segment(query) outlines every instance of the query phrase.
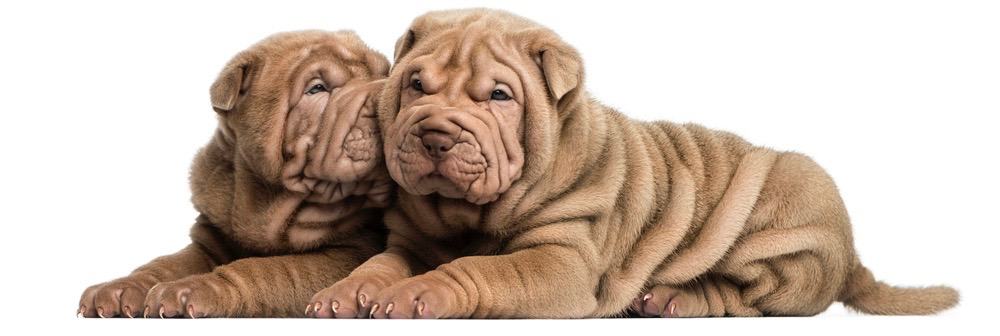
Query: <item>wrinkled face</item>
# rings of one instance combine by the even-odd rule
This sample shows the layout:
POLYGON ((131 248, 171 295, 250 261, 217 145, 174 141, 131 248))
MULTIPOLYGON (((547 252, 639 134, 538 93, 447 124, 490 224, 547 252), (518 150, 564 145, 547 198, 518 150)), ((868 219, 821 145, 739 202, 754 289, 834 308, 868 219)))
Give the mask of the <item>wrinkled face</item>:
POLYGON ((192 179, 196 206, 216 223, 225 225, 230 237, 245 247, 261 251, 306 251, 365 224, 376 212, 360 211, 366 207, 385 207, 395 187, 383 166, 380 137, 375 117, 375 102, 384 85, 389 65, 384 56, 369 48, 352 32, 299 31, 275 34, 239 53, 228 63, 210 89, 212 105, 219 116, 219 127, 210 147, 212 155, 205 154, 206 162, 196 161, 192 179), (228 197, 218 198, 219 187, 226 187, 232 183, 224 192, 228 197), (233 177, 224 176, 231 168, 233 177))
POLYGON ((510 44, 484 30, 439 37, 423 44, 435 47, 417 50, 394 68, 391 85, 399 85, 399 111, 384 132, 386 161, 392 178, 409 193, 420 195, 436 193, 446 197, 463 199, 476 204, 484 204, 495 200, 519 178, 524 162, 523 140, 526 103, 522 79, 525 67, 534 65, 510 44))
MULTIPOLYGON (((283 53, 290 56, 285 69, 274 66, 274 70, 285 73, 285 79, 270 82, 284 84, 278 87, 258 86, 261 90, 273 90, 260 96, 280 95, 284 104, 277 104, 277 111, 271 111, 272 126, 265 130, 274 141, 266 145, 270 151, 280 147, 281 182, 287 189, 308 195, 307 202, 325 204, 340 202, 352 196, 359 196, 361 202, 373 186, 373 172, 381 169, 382 161, 380 137, 375 117, 372 95, 381 89, 383 81, 376 81, 370 69, 344 60, 353 56, 352 51, 336 45, 317 43, 283 53)), ((322 221, 334 219, 320 216, 307 221, 322 221)), ((384 204, 385 199, 378 199, 376 203, 384 204)), ((262 77, 260 83, 269 80, 262 77)))
POLYGON ((295 221, 301 224, 331 222, 343 217, 362 207, 386 205, 391 189, 391 182, 383 168, 380 136, 375 116, 375 97, 384 85, 388 64, 384 57, 369 49, 352 33, 306 31, 272 36, 240 54, 228 65, 212 88, 212 99, 248 168, 269 183, 279 184, 299 196, 286 207, 295 211, 295 221))
POLYGON ((350 77, 346 70, 320 62, 301 72, 291 90, 293 95, 285 118, 282 151, 284 162, 282 169, 282 181, 285 188, 308 196, 297 207, 294 218, 287 230, 288 241, 297 246, 308 247, 335 231, 347 229, 329 227, 364 207, 384 207, 388 202, 391 184, 383 171, 380 137, 370 96, 381 88, 383 81, 369 81, 350 77))
POLYGON ((381 81, 377 82, 355 79, 344 69, 318 63, 299 73, 291 89, 292 95, 285 119, 283 139, 281 148, 284 159, 282 170, 282 183, 290 190, 311 194, 307 201, 321 203, 333 203, 353 195, 366 195, 371 184, 361 182, 369 177, 382 163, 381 144, 373 107, 369 98, 371 94, 381 88, 381 81))

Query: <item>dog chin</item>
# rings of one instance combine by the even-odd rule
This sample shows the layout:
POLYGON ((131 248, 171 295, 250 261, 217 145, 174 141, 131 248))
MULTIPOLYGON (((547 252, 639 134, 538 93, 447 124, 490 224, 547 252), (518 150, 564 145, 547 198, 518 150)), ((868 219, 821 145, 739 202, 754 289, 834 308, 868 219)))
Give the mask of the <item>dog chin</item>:
POLYGON ((460 199, 472 203, 480 205, 486 204, 496 199, 496 195, 489 197, 482 197, 471 193, 463 187, 457 184, 450 179, 435 172, 421 177, 412 190, 406 189, 409 193, 423 196, 435 194, 445 198, 454 199, 460 199))
POLYGON ((422 196, 436 194, 444 198, 457 199, 463 199, 471 203, 482 205, 498 199, 497 190, 485 191, 476 183, 487 178, 484 157, 473 155, 478 153, 466 152, 464 156, 452 154, 441 160, 433 160, 411 143, 410 146, 400 146, 395 167, 390 163, 390 173, 403 189, 412 194, 422 196))
POLYGON ((466 199, 466 192, 449 179, 435 172, 424 176, 420 178, 420 182, 416 189, 413 193, 419 195, 424 195, 437 194, 445 198, 462 199, 466 199))

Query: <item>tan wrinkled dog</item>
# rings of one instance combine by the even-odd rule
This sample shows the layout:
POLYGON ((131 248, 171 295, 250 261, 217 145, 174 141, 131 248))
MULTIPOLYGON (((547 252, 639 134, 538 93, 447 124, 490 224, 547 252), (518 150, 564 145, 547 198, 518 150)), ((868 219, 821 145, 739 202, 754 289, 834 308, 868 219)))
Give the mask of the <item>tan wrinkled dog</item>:
POLYGON ((435 11, 414 20, 409 31, 397 42, 394 65, 378 107, 388 170, 401 187, 398 207, 387 211, 388 249, 367 261, 346 278, 312 299, 319 316, 394 318, 564 318, 618 316, 631 312, 641 316, 691 317, 708 316, 810 315, 820 313, 836 300, 863 312, 878 314, 931 314, 957 304, 957 293, 948 287, 900 288, 876 281, 855 255, 847 213, 831 178, 807 156, 753 146, 734 135, 693 125, 634 121, 592 99, 584 89, 582 61, 576 51, 550 30, 511 14, 488 10, 435 11))
POLYGON ((151 317, 302 316, 308 297, 347 275, 353 268, 382 249, 385 234, 381 222, 382 211, 394 187, 382 164, 381 146, 373 103, 388 71, 388 60, 367 46, 352 32, 307 31, 275 34, 233 57, 210 88, 212 106, 218 113, 219 125, 211 142, 196 155, 191 172, 192 200, 200 215, 191 231, 192 244, 177 253, 157 258, 123 278, 90 287, 82 294, 79 313, 86 317, 147 316, 151 317))

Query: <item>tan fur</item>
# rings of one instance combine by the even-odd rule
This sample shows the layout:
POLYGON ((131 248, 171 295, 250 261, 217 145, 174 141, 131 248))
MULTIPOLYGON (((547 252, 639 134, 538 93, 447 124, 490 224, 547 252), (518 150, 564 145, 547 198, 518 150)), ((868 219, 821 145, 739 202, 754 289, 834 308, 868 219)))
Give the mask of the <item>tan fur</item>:
POLYGON ((741 316, 818 314, 838 299, 863 312, 882 314, 928 314, 956 305, 958 294, 951 288, 896 288, 875 281, 855 255, 848 217, 833 181, 814 161, 803 155, 753 146, 734 135, 690 124, 634 121, 590 98, 583 85, 582 61, 576 51, 548 29, 508 13, 488 10, 435 11, 417 18, 397 44, 396 63, 383 92, 379 112, 389 172, 402 188, 397 207, 389 210, 385 219, 390 231, 387 250, 364 263, 347 278, 318 294, 319 301, 339 308, 336 317, 369 316, 378 318, 455 317, 500 318, 565 318, 619 316, 630 312, 640 316, 741 316), (492 99, 491 90, 510 88, 513 100, 492 99))
POLYGON ((191 171, 192 202, 200 214, 191 232, 192 243, 179 252, 155 259, 125 277, 88 288, 81 297, 79 313, 87 317, 187 317, 252 316, 261 317, 306 316, 302 308, 311 294, 346 276, 348 272, 382 248, 384 235, 379 218, 393 188, 383 167, 373 103, 389 67, 384 57, 366 46, 353 32, 306 31, 275 34, 233 57, 210 89, 212 106, 219 114, 219 125, 214 137, 195 157, 191 171), (307 92, 317 84, 332 90, 307 92))

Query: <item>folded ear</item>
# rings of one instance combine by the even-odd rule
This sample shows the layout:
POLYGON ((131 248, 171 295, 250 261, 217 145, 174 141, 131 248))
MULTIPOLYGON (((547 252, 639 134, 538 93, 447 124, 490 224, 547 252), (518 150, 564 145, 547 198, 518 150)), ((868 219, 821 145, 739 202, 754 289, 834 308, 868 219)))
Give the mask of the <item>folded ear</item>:
POLYGON ((575 49, 559 39, 553 32, 547 30, 533 31, 534 41, 529 48, 530 55, 541 70, 551 98, 558 103, 568 94, 582 89, 584 74, 582 60, 578 53, 575 49))
POLYGON ((248 70, 256 60, 250 53, 243 52, 234 57, 224 68, 210 88, 210 97, 213 109, 220 113, 230 111, 235 105, 237 98, 249 88, 250 80, 248 77, 248 70))
POLYGON ((409 29, 405 34, 398 39, 395 45, 394 57, 394 61, 398 63, 403 56, 411 50, 416 41, 416 35, 413 29, 409 29))

